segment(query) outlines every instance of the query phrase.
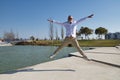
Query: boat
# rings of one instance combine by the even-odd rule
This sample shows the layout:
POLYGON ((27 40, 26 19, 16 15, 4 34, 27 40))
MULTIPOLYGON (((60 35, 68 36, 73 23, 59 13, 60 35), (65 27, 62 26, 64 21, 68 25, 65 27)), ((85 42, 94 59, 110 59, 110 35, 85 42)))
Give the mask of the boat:
POLYGON ((12 46, 12 44, 7 42, 1 41, 0 39, 0 46, 12 46))

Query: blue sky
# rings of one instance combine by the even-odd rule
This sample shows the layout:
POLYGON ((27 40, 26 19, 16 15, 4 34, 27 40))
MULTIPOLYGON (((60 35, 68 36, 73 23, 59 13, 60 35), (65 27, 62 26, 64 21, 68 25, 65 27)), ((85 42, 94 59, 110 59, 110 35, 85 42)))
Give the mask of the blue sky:
MULTIPOLYGON (((55 20, 63 22, 67 20, 67 16, 70 15, 72 15, 73 16, 75 20, 77 20, 84 17, 89 15, 93 13, 94 15, 94 17, 85 21, 83 21, 80 25, 79 23, 78 30, 79 30, 81 26, 86 26, 92 29, 95 29, 99 27, 105 27, 110 32, 120 32, 120 0, 0 0, 0 37, 2 37, 4 32, 6 31, 7 32, 11 30, 11 28, 13 32, 18 33, 20 38, 29 38, 30 36, 34 36, 40 38, 40 39, 49 38, 49 23, 46 19, 51 18, 55 20)), ((58 32, 60 36, 60 30, 61 26, 57 25, 54 25, 54 27, 58 29, 58 32)))

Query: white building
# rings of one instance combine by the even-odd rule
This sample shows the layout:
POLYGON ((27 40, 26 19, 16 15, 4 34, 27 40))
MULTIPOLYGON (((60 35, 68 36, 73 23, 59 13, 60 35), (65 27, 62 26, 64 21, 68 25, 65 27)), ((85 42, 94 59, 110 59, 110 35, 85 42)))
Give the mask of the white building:
POLYGON ((109 33, 105 35, 105 39, 120 39, 120 32, 115 32, 117 33, 109 33))

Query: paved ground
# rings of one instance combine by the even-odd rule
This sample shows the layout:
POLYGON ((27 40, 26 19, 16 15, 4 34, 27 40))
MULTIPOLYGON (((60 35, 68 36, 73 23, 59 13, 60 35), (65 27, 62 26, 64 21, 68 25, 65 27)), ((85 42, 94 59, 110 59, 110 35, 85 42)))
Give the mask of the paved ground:
POLYGON ((87 56, 92 60, 90 61, 84 60, 78 52, 70 54, 73 56, 65 58, 49 62, 44 63, 29 67, 22 69, 7 73, 3 74, 0 74, 0 80, 120 80, 120 49, 113 47, 101 47, 92 50, 88 50, 84 52, 88 55, 87 56))
MULTIPOLYGON (((85 52, 90 59, 92 59, 92 61, 94 61, 108 64, 112 66, 120 67, 120 49, 118 49, 114 47, 100 47, 102 48, 98 48, 91 50, 89 50, 85 51, 85 52)), ((77 56, 77 57, 81 57, 81 55, 77 52, 75 53, 70 53, 70 55, 77 56)))

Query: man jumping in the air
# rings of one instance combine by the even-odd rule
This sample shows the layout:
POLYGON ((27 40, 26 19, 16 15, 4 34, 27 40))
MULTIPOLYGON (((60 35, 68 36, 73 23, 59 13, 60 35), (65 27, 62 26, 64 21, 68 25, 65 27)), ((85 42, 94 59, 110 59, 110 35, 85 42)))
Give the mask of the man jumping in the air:
POLYGON ((66 29, 66 36, 62 44, 54 51, 53 55, 50 56, 50 58, 56 57, 55 56, 59 50, 68 45, 68 44, 72 44, 76 49, 77 47, 77 49, 79 52, 83 57, 85 59, 89 60, 82 50, 78 43, 78 42, 76 38, 76 29, 78 24, 82 21, 87 19, 88 18, 92 18, 93 14, 90 15, 81 19, 77 21, 73 20, 73 17, 72 16, 68 16, 68 21, 64 22, 65 23, 58 22, 54 20, 49 20, 47 21, 51 22, 64 26, 66 29))

